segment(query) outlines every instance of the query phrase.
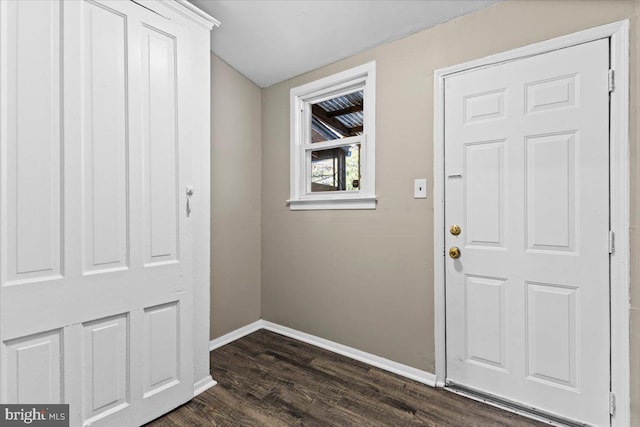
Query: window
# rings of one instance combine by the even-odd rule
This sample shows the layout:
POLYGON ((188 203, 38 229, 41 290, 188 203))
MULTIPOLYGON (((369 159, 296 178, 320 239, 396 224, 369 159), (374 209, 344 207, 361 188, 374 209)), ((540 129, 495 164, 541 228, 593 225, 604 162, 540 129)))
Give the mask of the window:
POLYGON ((376 204, 375 187, 375 61, 296 88, 291 89, 291 198, 288 202, 291 210, 328 209, 375 209, 376 204))

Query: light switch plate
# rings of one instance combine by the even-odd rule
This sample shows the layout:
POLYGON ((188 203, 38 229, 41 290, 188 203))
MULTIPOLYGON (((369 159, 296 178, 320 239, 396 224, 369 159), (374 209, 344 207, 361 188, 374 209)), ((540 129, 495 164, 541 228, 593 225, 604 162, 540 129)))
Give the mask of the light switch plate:
POLYGON ((425 179, 415 179, 414 184, 414 198, 418 199, 421 198, 427 199, 427 180, 425 179))

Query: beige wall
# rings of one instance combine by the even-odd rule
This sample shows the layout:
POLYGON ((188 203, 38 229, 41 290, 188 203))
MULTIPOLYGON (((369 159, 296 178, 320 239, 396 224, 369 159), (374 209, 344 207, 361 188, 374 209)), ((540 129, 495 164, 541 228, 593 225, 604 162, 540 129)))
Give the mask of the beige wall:
POLYGON ((261 318, 261 276, 261 226, 261 91, 258 87, 216 56, 211 56, 211 88, 212 94, 211 117, 212 135, 211 166, 212 170, 211 233, 211 322, 210 335, 212 339, 257 320, 261 318))
POLYGON ((640 185, 637 170, 637 101, 640 95, 637 83, 638 34, 637 19, 640 0, 594 1, 508 1, 297 77, 263 90, 262 223, 262 314, 265 319, 425 370, 434 372, 433 233, 433 206, 430 192, 428 200, 415 200, 412 196, 412 179, 426 177, 433 184, 433 74, 434 70, 591 27, 632 17, 632 184, 633 330, 633 387, 635 424, 639 424, 640 397, 638 376, 640 372, 640 298, 637 226, 640 203, 640 185), (379 204, 376 211, 289 211, 284 201, 289 197, 289 89, 294 87, 372 60, 377 60, 377 147, 376 175, 379 204))

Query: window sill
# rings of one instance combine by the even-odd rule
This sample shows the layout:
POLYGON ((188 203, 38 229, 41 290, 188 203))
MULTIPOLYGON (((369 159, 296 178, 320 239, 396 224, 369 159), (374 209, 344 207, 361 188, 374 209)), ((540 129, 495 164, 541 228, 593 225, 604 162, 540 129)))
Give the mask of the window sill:
POLYGON ((377 199, 374 195, 373 197, 333 198, 329 199, 309 199, 287 200, 290 210, 345 210, 368 209, 376 209, 377 199))

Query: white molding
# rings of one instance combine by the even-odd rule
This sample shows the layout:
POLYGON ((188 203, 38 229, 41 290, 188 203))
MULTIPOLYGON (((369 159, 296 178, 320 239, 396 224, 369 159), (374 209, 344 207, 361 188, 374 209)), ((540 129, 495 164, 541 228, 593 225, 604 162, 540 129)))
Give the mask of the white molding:
POLYGON ((349 82, 358 78, 365 76, 376 69, 376 61, 370 61, 370 62, 360 65, 338 73, 331 75, 291 89, 291 95, 298 97, 303 97, 308 94, 312 94, 328 87, 334 87, 344 83, 349 82))
POLYGON ((220 21, 219 21, 186 0, 161 0, 164 5, 170 8, 186 18, 200 25, 209 31, 221 25, 220 21))
POLYGON ((434 258, 434 322, 435 368, 438 386, 444 387, 446 378, 446 331, 445 290, 445 222, 444 211, 445 207, 444 148, 444 71, 436 70, 434 74, 434 165, 433 191, 434 227, 434 246, 433 250, 434 258))
POLYGON ((195 190, 192 206, 191 219, 191 233, 193 240, 193 308, 193 323, 192 330, 194 345, 193 351, 194 363, 194 380, 210 376, 210 356, 208 347, 210 336, 210 296, 211 292, 210 255, 211 249, 210 245, 211 175, 210 154, 211 146, 210 124, 211 78, 210 33, 200 26, 188 22, 188 26, 194 30, 190 32, 189 52, 190 60, 189 78, 192 90, 189 102, 190 106, 189 119, 189 138, 193 141, 192 152, 191 184, 195 190))
POLYGON ((194 397, 195 397, 218 384, 217 383, 217 382, 213 380, 211 376, 209 374, 208 376, 198 381, 194 384, 194 397))
POLYGON ((611 67, 614 71, 615 81, 615 90, 610 94, 610 214, 611 229, 615 234, 615 249, 610 259, 611 263, 610 293, 611 303, 611 380, 612 390, 616 397, 616 412, 612 419, 612 426, 625 426, 630 424, 631 414, 630 329, 630 201, 629 126, 629 20, 618 22, 616 27, 612 27, 610 46, 611 50, 611 67))
POLYGON ((629 348, 630 270, 629 218, 630 214, 629 193, 630 189, 629 157, 629 20, 624 20, 583 31, 435 71, 434 77, 434 271, 436 373, 438 386, 443 386, 446 377, 445 304, 445 272, 444 173, 444 81, 446 77, 503 62, 516 60, 604 38, 611 38, 611 66, 615 73, 616 87, 611 97, 610 166, 611 226, 616 236, 616 248, 611 257, 611 374, 612 391, 616 394, 617 405, 616 414, 612 419, 612 426, 625 426, 630 424, 630 352, 629 348))
POLYGON ((265 329, 324 349, 350 358, 418 382, 432 387, 436 387, 436 378, 434 374, 369 353, 306 333, 268 321, 262 319, 231 332, 211 341, 210 348, 213 350, 245 336, 260 329, 265 329))
POLYGON ((334 210, 339 209, 343 210, 352 209, 376 209, 377 199, 374 195, 374 197, 334 198, 336 199, 311 199, 289 200, 287 202, 291 210, 334 210))
POLYGON ((628 29, 628 20, 624 20, 604 25, 533 44, 488 56, 480 59, 467 62, 436 70, 433 75, 436 81, 447 76, 458 73, 474 71, 476 69, 495 65, 499 63, 522 59, 596 40, 611 37, 626 26, 628 29))
POLYGON ((436 379, 434 374, 369 353, 344 345, 290 328, 267 321, 263 321, 263 325, 264 329, 313 345, 381 369, 424 384, 434 387, 436 383, 436 379))
POLYGON ((232 331, 219 337, 215 339, 210 341, 209 350, 211 351, 230 343, 236 340, 252 333, 263 328, 263 320, 258 320, 247 325, 232 331))

